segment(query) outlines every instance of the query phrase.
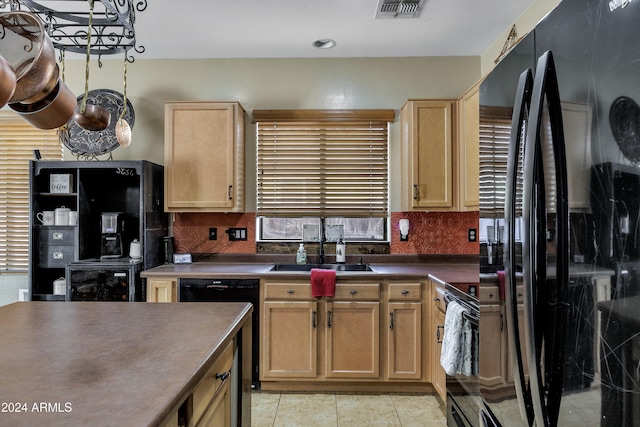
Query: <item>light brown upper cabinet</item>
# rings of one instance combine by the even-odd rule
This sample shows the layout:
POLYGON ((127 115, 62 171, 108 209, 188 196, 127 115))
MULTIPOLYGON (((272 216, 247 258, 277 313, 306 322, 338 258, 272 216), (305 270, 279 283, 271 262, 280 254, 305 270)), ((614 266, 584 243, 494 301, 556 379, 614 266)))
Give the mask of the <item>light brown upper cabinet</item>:
POLYGON ((166 102, 165 110, 165 212, 244 212, 244 155, 245 135, 244 131, 245 111, 238 102, 166 102))
POLYGON ((477 86, 474 93, 472 89, 459 100, 407 100, 401 111, 402 173, 401 202, 403 211, 462 211, 478 209, 478 141, 479 127, 477 86))

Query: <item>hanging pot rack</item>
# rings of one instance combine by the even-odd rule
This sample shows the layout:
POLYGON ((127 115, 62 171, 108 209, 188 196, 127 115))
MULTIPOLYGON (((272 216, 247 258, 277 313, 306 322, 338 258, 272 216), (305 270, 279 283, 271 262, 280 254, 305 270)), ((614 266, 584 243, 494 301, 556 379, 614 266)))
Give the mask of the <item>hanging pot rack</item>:
MULTIPOLYGON (((89 2, 85 0, 0 0, 0 13, 7 7, 12 11, 22 10, 30 12, 39 16, 55 48, 61 51, 87 54, 87 29, 89 22, 89 2)), ((147 0, 95 0, 93 16, 91 40, 89 49, 90 55, 96 55, 99 59, 103 55, 124 54, 128 62, 135 61, 130 49, 138 53, 144 53, 145 47, 136 44, 135 24, 136 12, 144 12, 147 7, 147 0)))

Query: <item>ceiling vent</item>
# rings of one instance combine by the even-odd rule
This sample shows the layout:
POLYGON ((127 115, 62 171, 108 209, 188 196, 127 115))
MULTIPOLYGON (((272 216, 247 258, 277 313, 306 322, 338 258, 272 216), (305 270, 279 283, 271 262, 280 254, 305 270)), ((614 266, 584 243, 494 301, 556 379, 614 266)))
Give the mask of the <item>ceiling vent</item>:
POLYGON ((401 18, 417 18, 419 15, 423 5, 426 0, 379 0, 378 6, 376 12, 375 19, 401 18))

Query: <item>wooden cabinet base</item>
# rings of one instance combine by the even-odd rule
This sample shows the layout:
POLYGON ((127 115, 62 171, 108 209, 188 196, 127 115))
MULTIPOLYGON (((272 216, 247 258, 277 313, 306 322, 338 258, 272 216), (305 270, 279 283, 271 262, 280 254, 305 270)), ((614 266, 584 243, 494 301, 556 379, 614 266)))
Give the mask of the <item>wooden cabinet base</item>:
POLYGON ((435 394, 435 390, 432 385, 428 383, 402 382, 381 382, 377 381, 367 382, 330 382, 326 381, 322 382, 306 381, 261 381, 261 390, 268 391, 293 391, 326 392, 381 392, 390 393, 394 392, 403 393, 414 393, 435 394))

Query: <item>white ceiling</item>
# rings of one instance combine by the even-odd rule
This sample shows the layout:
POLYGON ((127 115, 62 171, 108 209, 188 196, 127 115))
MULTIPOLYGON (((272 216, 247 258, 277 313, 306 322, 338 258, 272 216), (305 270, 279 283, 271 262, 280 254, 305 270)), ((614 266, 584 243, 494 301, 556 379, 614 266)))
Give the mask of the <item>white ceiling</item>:
POLYGON ((377 0, 148 0, 146 10, 136 14, 136 42, 145 48, 145 53, 134 53, 135 58, 146 59, 171 58, 291 58, 453 56, 479 56, 498 39, 534 0, 426 0, 418 19, 375 19, 377 0), (312 47, 312 41, 322 38, 332 38, 338 43, 333 49, 323 50, 312 47))

